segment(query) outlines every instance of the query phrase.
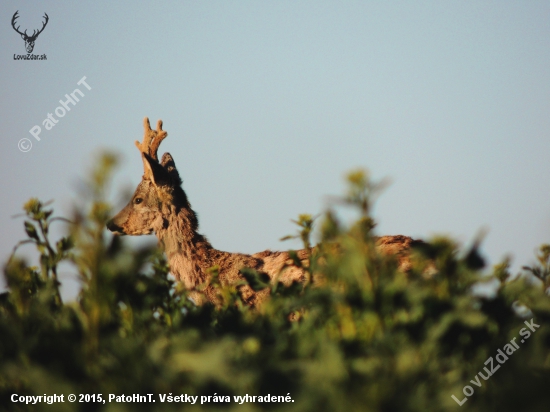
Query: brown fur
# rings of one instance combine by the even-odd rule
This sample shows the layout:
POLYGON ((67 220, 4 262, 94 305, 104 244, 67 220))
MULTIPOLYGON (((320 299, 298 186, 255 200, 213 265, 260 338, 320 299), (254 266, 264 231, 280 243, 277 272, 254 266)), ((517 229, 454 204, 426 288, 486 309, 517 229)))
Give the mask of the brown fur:
MULTIPOLYGON (((215 249, 204 236, 198 233, 198 220, 181 186, 181 180, 170 153, 165 153, 159 163, 157 156, 157 150, 160 143, 168 134, 162 130, 162 121, 157 122, 157 130, 151 130, 149 120, 144 118, 145 135, 142 143, 135 142, 142 155, 144 166, 144 175, 131 200, 106 226, 116 234, 139 235, 155 233, 167 256, 172 274, 188 289, 197 304, 203 303, 198 288, 202 288, 209 302, 217 303, 216 289, 208 283, 211 281, 210 268, 217 267, 221 285, 234 285, 245 280, 239 271, 246 266, 268 275, 272 281, 278 280, 288 285, 295 281, 303 282, 307 278, 304 270, 292 265, 292 261, 288 252, 271 251, 267 250, 252 255, 226 252, 215 249)), ((405 271, 410 269, 409 250, 414 240, 405 236, 384 236, 377 239, 377 247, 384 253, 392 254, 397 257, 400 269, 405 271)), ((237 287, 245 302, 254 306, 266 299, 269 294, 268 288, 255 293, 246 283, 237 287)), ((300 249, 297 253, 300 260, 307 264, 308 251, 300 249)))

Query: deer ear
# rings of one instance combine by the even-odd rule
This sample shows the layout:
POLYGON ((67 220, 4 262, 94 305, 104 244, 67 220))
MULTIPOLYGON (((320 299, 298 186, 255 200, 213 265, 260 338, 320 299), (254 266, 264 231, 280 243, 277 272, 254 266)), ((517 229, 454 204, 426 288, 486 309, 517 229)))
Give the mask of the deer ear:
POLYGON ((147 170, 147 174, 151 177, 151 179, 155 186, 168 186, 171 182, 170 175, 165 168, 150 156, 145 153, 141 153, 145 160, 144 164, 147 170))
POLYGON ((183 183, 182 182, 177 169, 174 161, 170 153, 164 153, 163 155, 160 163, 169 174, 171 178, 171 182, 175 185, 180 185, 183 183))

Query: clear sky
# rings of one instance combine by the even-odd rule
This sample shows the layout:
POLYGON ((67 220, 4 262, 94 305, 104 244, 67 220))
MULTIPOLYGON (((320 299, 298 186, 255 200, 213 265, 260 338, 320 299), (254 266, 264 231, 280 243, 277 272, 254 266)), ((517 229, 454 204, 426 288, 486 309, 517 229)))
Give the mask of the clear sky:
MULTIPOLYGON (((5 0, 0 3, 1 125, 0 261, 4 263, 17 240, 24 238, 22 219, 13 219, 28 198, 53 199, 57 214, 67 215, 77 195, 78 182, 91 167, 94 153, 106 148, 119 152, 123 160, 116 176, 112 201, 120 206, 129 199, 119 194, 138 183, 142 174, 142 162, 132 142, 142 137, 142 118, 162 119, 169 136, 160 149, 173 154, 194 210, 198 212, 202 231, 218 249, 247 252, 299 246, 278 239, 295 230, 290 220, 300 213, 320 213, 327 207, 327 196, 343 193, 345 173, 355 167, 367 167, 375 178, 390 177, 393 183, 381 196, 374 211, 378 234, 402 234, 428 239, 436 234, 448 234, 467 246, 481 229, 489 230, 481 248, 492 265, 511 254, 515 270, 534 261, 534 251, 541 243, 550 242, 550 161, 550 3, 546 1, 191 1, 132 1, 28 2, 5 0), (14 60, 14 55, 26 54, 24 42, 11 26, 11 18, 18 9, 20 29, 40 29, 44 11, 50 22, 36 40, 34 54, 47 54, 47 61, 14 60), (77 87, 85 96, 48 132, 41 123, 77 87), (33 144, 30 152, 19 151, 18 142, 26 137, 33 144), (28 131, 35 125, 42 126, 39 142, 28 131), (84 75, 91 90, 77 83, 84 75)), ((64 294, 73 294, 77 284, 66 273, 64 294)))

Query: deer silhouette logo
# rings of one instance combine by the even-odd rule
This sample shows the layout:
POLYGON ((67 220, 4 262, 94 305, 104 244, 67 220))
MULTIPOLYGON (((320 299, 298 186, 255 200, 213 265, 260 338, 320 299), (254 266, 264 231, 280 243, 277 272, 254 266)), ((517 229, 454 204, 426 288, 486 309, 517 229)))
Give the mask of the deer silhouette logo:
POLYGON ((18 17, 18 11, 16 11, 12 18, 12 26, 17 33, 19 33, 25 42, 26 51, 30 54, 34 48, 35 42, 39 34, 43 31, 47 24, 49 20, 48 14, 44 13, 45 20, 41 29, 39 30, 34 30, 32 35, 29 36, 26 29, 25 32, 21 32, 19 29, 20 26, 15 27, 16 21, 18 17))

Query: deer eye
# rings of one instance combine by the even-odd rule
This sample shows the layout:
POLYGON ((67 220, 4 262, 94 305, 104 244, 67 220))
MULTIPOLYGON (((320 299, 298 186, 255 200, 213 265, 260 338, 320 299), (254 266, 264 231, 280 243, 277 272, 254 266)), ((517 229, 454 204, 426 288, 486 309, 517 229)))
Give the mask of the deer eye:
POLYGON ((136 198, 134 201, 135 204, 139 204, 142 203, 143 199, 141 198, 136 198))

